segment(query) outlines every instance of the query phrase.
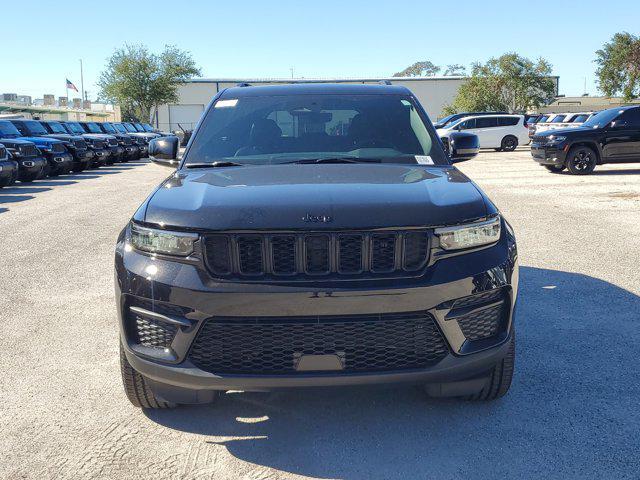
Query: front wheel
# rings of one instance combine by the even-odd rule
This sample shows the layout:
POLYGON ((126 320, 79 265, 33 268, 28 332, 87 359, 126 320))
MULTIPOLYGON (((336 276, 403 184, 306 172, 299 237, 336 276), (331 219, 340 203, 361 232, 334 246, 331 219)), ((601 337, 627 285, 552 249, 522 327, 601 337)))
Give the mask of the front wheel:
POLYGON ((593 172, 597 163, 597 159, 595 151, 589 147, 583 146, 576 147, 573 147, 568 153, 566 162, 565 162, 570 173, 576 175, 586 175, 593 172))
POLYGON ((509 135, 505 137, 504 137, 501 143, 501 150, 509 152, 514 151, 518 145, 518 140, 515 136, 509 135))
POLYGON ((563 165, 558 166, 554 165, 545 165, 545 168, 549 171, 553 173, 559 173, 565 170, 566 167, 563 165))
POLYGON ((122 379, 125 392, 128 399, 134 406, 142 408, 164 409, 176 407, 176 404, 171 403, 161 400, 156 397, 143 376, 135 370, 133 368, 128 361, 124 352, 124 349, 120 343, 120 362, 122 379))

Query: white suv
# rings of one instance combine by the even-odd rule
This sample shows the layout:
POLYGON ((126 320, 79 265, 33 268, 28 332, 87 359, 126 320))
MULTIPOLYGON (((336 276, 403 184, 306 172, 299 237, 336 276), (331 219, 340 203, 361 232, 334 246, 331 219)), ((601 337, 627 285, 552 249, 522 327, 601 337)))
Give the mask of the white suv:
POLYGON ((525 145, 529 143, 528 129, 525 124, 523 115, 510 115, 493 115, 473 116, 465 117, 444 128, 437 130, 438 135, 442 138, 447 138, 454 131, 464 131, 478 136, 481 148, 493 148, 497 151, 512 151, 519 145, 525 145))

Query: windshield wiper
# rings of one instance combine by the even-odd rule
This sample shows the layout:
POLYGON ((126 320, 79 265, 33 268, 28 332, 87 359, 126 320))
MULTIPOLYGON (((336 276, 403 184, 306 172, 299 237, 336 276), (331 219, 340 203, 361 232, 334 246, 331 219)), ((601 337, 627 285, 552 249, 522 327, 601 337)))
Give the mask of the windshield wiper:
POLYGON ((208 168, 227 167, 240 166, 244 166, 244 164, 237 163, 229 161, 217 161, 215 162, 189 163, 184 166, 187 168, 208 168))
POLYGON ((380 163, 380 159, 370 159, 354 157, 324 157, 320 158, 310 159, 305 159, 297 160, 289 162, 282 162, 288 164, 321 164, 326 163, 330 164, 341 163, 380 163))

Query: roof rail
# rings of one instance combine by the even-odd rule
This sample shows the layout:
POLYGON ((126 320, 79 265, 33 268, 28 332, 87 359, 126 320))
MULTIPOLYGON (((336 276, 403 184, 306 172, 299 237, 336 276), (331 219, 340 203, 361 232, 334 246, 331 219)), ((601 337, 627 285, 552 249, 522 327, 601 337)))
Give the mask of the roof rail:
POLYGON ((392 85, 391 81, 389 80, 381 80, 377 82, 380 84, 383 85, 392 85))
POLYGON ((252 86, 251 84, 244 82, 240 83, 239 83, 235 86, 240 87, 248 87, 252 86))

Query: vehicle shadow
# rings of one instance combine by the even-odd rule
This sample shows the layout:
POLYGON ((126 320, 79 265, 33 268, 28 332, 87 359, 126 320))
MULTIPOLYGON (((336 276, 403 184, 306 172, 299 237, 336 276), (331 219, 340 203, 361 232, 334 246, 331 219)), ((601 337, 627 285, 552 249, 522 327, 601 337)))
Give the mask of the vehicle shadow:
MULTIPOLYGON (((597 477, 620 478, 638 471, 637 440, 640 436, 640 422, 637 344, 640 332, 640 297, 613 284, 586 275, 528 267, 522 267, 517 322, 518 335, 516 373, 510 393, 501 400, 486 404, 451 400, 427 400, 416 387, 301 390, 272 393, 227 393, 214 405, 183 407, 173 410, 144 412, 151 420, 172 429, 209 436, 201 449, 225 447, 232 456, 252 464, 310 477, 355 479, 474 478, 576 478, 597 477)), ((216 472, 219 465, 197 465, 198 472, 216 472)), ((220 458, 215 451, 209 458, 220 458)))
POLYGON ((611 176, 620 175, 640 175, 640 169, 631 169, 609 170, 602 170, 598 168, 592 172, 591 175, 613 175, 611 176))

